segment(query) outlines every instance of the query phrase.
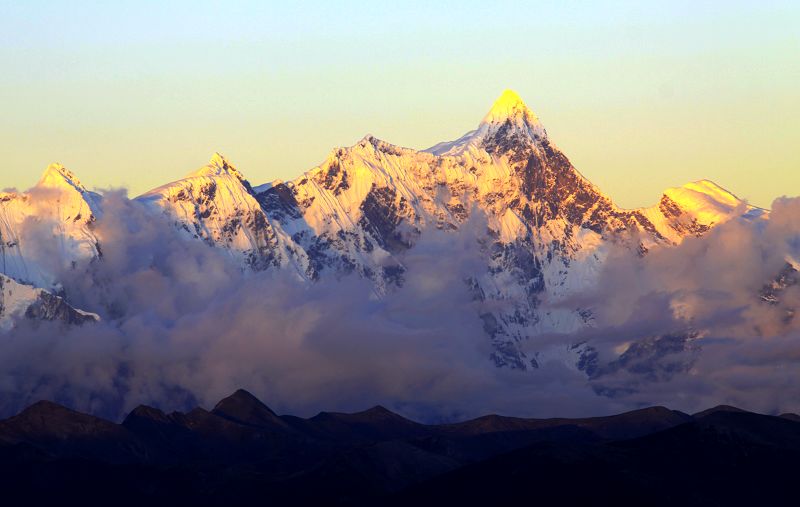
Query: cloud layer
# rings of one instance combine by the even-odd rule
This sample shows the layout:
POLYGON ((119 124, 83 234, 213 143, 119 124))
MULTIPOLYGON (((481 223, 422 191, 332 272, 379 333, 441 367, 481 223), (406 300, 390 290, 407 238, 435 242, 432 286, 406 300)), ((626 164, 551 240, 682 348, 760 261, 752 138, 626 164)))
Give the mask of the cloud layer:
MULTIPOLYGON (((597 351, 597 368, 590 377, 553 360, 528 373, 496 368, 489 359, 490 343, 463 280, 482 265, 471 230, 481 230, 481 223, 467 225, 458 236, 441 232, 425 236, 403 259, 407 269, 405 286, 378 300, 368 284, 354 276, 305 286, 283 273, 244 273, 225 251, 187 240, 168 224, 155 219, 122 192, 105 192, 103 215, 95 225, 102 247, 102 260, 61 272, 67 297, 75 306, 101 314, 101 324, 67 329, 56 324, 25 322, 0 339, 0 414, 8 415, 41 398, 53 399, 78 408, 117 419, 141 402, 170 410, 210 405, 237 388, 246 387, 278 411, 309 416, 320 410, 358 410, 380 403, 420 420, 451 420, 492 412, 526 416, 595 415, 655 404, 691 411, 724 402, 766 412, 800 411, 800 331, 790 312, 800 304, 800 289, 795 285, 781 290, 776 304, 762 302, 759 292, 786 267, 788 259, 800 259, 800 199, 777 199, 769 221, 732 221, 674 248, 653 250, 643 259, 623 249, 611 252, 596 291, 563 303, 595 308, 596 326, 576 335, 542 335, 526 344, 532 352, 553 344, 587 343, 597 351)), ((29 238, 48 252, 50 240, 31 226, 29 238)))

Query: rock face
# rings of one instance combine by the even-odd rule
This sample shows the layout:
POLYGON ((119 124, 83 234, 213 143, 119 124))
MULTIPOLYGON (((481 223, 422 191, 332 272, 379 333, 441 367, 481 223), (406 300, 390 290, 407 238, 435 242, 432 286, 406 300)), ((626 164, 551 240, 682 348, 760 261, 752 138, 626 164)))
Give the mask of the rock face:
MULTIPOLYGON (((577 171, 550 138, 538 118, 513 91, 505 91, 476 128, 458 139, 420 151, 396 146, 367 135, 352 147, 334 149, 323 163, 290 182, 277 181, 254 187, 225 157, 215 153, 209 164, 184 178, 150 191, 136 199, 155 214, 164 216, 188 237, 228 251, 246 270, 287 270, 308 283, 353 274, 372 281, 377 296, 401 289, 409 273, 406 258, 422 240, 439 233, 476 238, 474 248, 481 260, 478 267, 465 275, 464 289, 476 301, 486 334, 493 344, 492 360, 499 366, 532 370, 547 357, 565 357, 569 363, 584 370, 592 366, 592 351, 567 339, 563 346, 547 349, 535 346, 535 335, 546 332, 570 333, 592 324, 592 309, 560 305, 561 300, 594 287, 598 272, 612 245, 620 245, 643 255, 650 249, 676 245, 686 237, 701 235, 715 225, 738 216, 756 217, 765 211, 749 207, 732 194, 706 180, 667 190, 657 205, 642 209, 622 209, 577 171)), ((100 198, 83 187, 72 174, 59 166, 51 166, 39 186, 27 194, 2 194, 0 201, 3 220, 4 274, 46 289, 57 282, 42 263, 30 262, 32 249, 16 232, 29 216, 52 225, 54 232, 65 239, 64 264, 81 256, 99 256, 99 245, 92 233, 92 222, 100 212, 100 198), (45 213, 34 205, 53 189, 63 196, 52 212, 45 213)))

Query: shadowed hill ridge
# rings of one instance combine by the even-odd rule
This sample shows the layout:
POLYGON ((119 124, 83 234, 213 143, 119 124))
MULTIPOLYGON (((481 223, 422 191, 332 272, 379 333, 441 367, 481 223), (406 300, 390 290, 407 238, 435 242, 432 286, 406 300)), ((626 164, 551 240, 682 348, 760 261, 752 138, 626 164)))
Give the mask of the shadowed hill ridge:
POLYGON ((198 407, 184 414, 141 405, 132 410, 120 425, 46 401, 37 402, 15 416, 0 422, 0 486, 12 505, 20 497, 28 504, 83 500, 83 504, 106 504, 116 498, 137 505, 146 502, 210 505, 261 502, 352 505, 443 505, 447 504, 472 505, 533 498, 544 503, 646 504, 669 505, 687 500, 688 504, 718 505, 720 498, 735 506, 740 499, 756 501, 755 489, 769 488, 765 498, 774 503, 792 484, 787 474, 800 459, 800 425, 792 415, 766 416, 727 406, 715 407, 692 416, 663 407, 651 407, 603 417, 531 419, 490 415, 459 423, 432 425, 415 422, 380 406, 354 413, 322 412, 311 418, 278 415, 252 394, 241 389, 217 403, 211 411, 198 407), (734 478, 735 484, 723 490, 722 476, 734 478))
POLYGON ((266 428, 274 428, 287 429, 288 425, 279 417, 266 405, 253 395, 246 390, 240 389, 231 395, 218 402, 211 412, 214 414, 238 423, 248 425, 266 428))
POLYGON ((695 418, 700 418, 719 412, 746 412, 738 407, 727 405, 717 405, 717 406, 698 412, 692 415, 695 418))

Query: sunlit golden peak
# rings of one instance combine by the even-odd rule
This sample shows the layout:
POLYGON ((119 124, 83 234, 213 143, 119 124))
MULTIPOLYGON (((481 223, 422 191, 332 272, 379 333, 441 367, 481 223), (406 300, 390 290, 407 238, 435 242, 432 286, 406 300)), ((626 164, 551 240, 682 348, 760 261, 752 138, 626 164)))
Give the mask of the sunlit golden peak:
POLYGON ((51 163, 47 168, 38 182, 37 186, 42 187, 62 187, 66 184, 80 189, 84 189, 77 177, 60 163, 51 163))
POLYGON ((534 113, 529 109, 517 93, 510 89, 506 89, 495 102, 492 107, 483 120, 484 123, 501 123, 510 118, 525 118, 530 124, 538 123, 538 119, 534 113))
POLYGON ((230 165, 228 161, 225 156, 218 152, 215 152, 212 156, 210 160, 210 165, 222 168, 224 168, 230 165))
POLYGON ((233 176, 241 180, 246 180, 237 169, 225 156, 218 152, 215 152, 207 165, 187 175, 186 177, 197 177, 222 176, 226 175, 233 176))

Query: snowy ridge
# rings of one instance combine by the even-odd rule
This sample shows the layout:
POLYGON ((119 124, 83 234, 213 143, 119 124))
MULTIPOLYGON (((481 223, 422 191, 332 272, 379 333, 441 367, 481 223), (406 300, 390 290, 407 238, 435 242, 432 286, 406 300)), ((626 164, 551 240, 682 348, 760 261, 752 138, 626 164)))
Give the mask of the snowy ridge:
POLYGON ((674 243, 680 243, 686 236, 700 236, 715 225, 719 225, 734 217, 743 216, 754 219, 767 217, 769 211, 749 205, 728 191, 708 180, 698 180, 678 187, 665 190, 659 203, 649 208, 642 208, 641 212, 653 223, 660 234, 674 243))

